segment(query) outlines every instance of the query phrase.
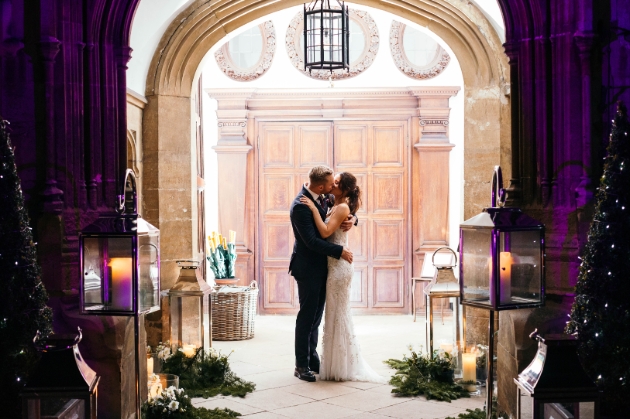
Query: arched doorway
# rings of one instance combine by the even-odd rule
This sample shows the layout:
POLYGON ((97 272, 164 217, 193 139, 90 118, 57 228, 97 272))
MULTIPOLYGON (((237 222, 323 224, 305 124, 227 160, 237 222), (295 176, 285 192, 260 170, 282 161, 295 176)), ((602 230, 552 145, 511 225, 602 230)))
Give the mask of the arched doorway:
MULTIPOLYGON (((169 287, 178 275, 175 260, 197 254, 197 217, 194 210, 187 214, 172 206, 173 201, 190 202, 189 207, 196 208, 196 198, 192 181, 193 176, 183 164, 194 160, 194 132, 191 121, 191 94, 203 60, 210 48, 227 34, 248 23, 275 11, 299 4, 299 1, 290 0, 281 2, 269 1, 222 2, 210 4, 198 1, 187 6, 166 30, 152 60, 146 87, 147 104, 144 118, 145 166, 160 168, 177 167, 176 176, 167 170, 155 170, 145 175, 145 203, 146 217, 160 226, 164 236, 179 237, 171 243, 163 243, 163 287, 169 287)), ((432 2, 424 0, 387 2, 373 1, 359 1, 355 3, 382 9, 426 27, 444 40, 454 52, 463 70, 465 102, 464 115, 465 146, 464 167, 464 218, 472 215, 486 204, 485 168, 500 163, 509 174, 510 168, 509 152, 510 148, 509 98, 504 94, 508 83, 507 60, 498 36, 482 12, 473 5, 456 7, 447 2, 432 2)), ((423 244, 429 247, 439 245, 426 236, 423 244)), ((236 207, 236 213, 244 212, 244 207, 236 207)))

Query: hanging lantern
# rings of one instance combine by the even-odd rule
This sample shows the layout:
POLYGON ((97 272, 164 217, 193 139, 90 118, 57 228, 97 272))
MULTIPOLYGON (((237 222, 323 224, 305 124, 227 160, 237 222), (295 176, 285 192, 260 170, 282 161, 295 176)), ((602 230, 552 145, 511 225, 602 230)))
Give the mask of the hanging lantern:
POLYGON ((120 212, 103 215, 93 223, 80 232, 79 238, 81 278, 80 283, 81 313, 95 315, 122 315, 131 316, 135 314, 152 312, 160 309, 159 302, 160 285, 159 270, 159 230, 141 218, 137 213, 135 174, 128 169, 125 184, 131 188, 133 207, 126 208, 124 201, 120 204, 120 212))
POLYGON ((68 418, 95 419, 97 415, 97 389, 100 378, 86 363, 79 352, 78 345, 82 337, 80 327, 77 335, 52 335, 45 339, 39 339, 39 332, 33 342, 42 355, 21 394, 23 406, 23 419, 40 418, 68 418))
POLYGON ((479 214, 460 224, 460 283, 462 304, 496 311, 514 309, 540 307, 544 305, 544 225, 523 213, 520 209, 503 207, 505 198, 500 167, 496 165, 493 177, 492 207, 486 208, 479 214))
POLYGON ((180 268, 180 274, 176 282, 168 292, 170 310, 169 314, 170 334, 170 342, 174 351, 181 348, 185 355, 192 357, 199 348, 209 349, 212 343, 211 328, 211 320, 210 295, 212 288, 204 281, 198 268, 199 262, 192 260, 180 260, 176 262, 180 268))
POLYGON ((529 336, 538 342, 538 350, 529 366, 522 371, 514 381, 518 389, 517 406, 517 419, 526 418, 539 419, 562 418, 599 419, 600 399, 600 393, 596 386, 583 370, 577 354, 577 342, 573 336, 565 335, 549 335, 544 338, 535 331, 529 336))
POLYGON ((304 52, 305 70, 326 70, 349 69, 349 12, 343 1, 316 0, 304 5, 304 52))

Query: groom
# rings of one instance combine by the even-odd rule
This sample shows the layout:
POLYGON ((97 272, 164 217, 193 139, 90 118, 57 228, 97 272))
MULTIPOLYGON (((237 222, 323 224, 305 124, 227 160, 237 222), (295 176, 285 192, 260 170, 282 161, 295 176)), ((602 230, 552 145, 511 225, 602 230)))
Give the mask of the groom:
MULTIPOLYGON (((316 380, 314 373, 319 373, 320 360, 316 350, 318 338, 318 328, 321 322, 325 304, 327 271, 327 256, 344 259, 352 263, 352 253, 348 248, 328 242, 322 238, 316 227, 311 210, 299 200, 304 196, 314 201, 319 210, 319 214, 325 221, 326 215, 326 209, 321 206, 325 203, 322 195, 328 195, 332 189, 334 181, 333 170, 326 166, 314 166, 309 173, 309 183, 305 184, 292 203, 290 211, 290 217, 295 239, 293 251, 289 267, 289 273, 297 280, 300 308, 296 319, 295 338, 295 346, 296 366, 294 374, 299 379, 312 382, 316 380)), ((348 220, 343 222, 341 228, 347 231, 352 225, 352 221, 348 220)))

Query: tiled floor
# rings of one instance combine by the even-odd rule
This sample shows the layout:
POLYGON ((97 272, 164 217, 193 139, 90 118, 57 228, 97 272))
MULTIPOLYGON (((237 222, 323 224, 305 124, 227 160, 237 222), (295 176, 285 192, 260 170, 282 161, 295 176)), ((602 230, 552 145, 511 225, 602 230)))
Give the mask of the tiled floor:
MULTIPOLYGON (((214 342, 213 347, 227 353, 234 350, 230 357, 231 367, 240 377, 256 383, 256 391, 243 398, 218 396, 210 399, 193 399, 194 405, 210 408, 228 408, 240 412, 247 419, 326 418, 379 419, 390 418, 413 419, 444 418, 450 415, 455 417, 467 409, 482 408, 484 401, 482 397, 455 400, 451 403, 428 401, 423 397, 411 398, 396 397, 391 394, 391 386, 367 383, 318 381, 314 383, 308 383, 293 377, 294 360, 293 343, 295 316, 260 316, 256 318, 255 337, 251 340, 232 342, 214 342)), ((407 347, 412 344, 415 348, 425 344, 424 318, 419 317, 417 322, 413 324, 411 316, 354 316, 355 328, 366 360, 376 371, 385 376, 391 376, 392 370, 381 361, 391 358, 401 358, 408 351, 407 347)))

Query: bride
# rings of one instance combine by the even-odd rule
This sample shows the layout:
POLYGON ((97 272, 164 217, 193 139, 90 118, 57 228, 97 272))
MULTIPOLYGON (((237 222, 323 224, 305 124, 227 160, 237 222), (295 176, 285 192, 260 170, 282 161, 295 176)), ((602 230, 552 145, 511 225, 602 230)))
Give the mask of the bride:
MULTIPOLYGON (((328 257, 328 275, 326 285, 326 301, 322 343, 323 351, 319 373, 321 380, 350 381, 365 381, 381 383, 387 383, 386 378, 379 375, 368 365, 361 355, 360 347, 355 335, 350 309, 350 289, 354 271, 352 264, 344 260, 328 257)), ((333 187, 331 191, 335 199, 334 205, 328 214, 326 222, 321 219, 318 210, 313 201, 305 197, 301 197, 301 202, 307 205, 311 210, 319 233, 330 242, 341 245, 347 246, 347 233, 338 228, 348 215, 356 213, 361 204, 360 193, 355 176, 345 171, 335 175, 333 187)))

